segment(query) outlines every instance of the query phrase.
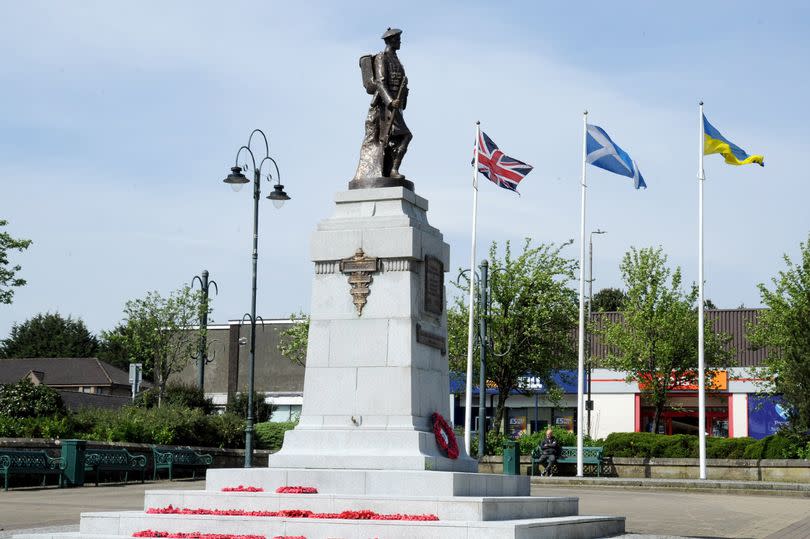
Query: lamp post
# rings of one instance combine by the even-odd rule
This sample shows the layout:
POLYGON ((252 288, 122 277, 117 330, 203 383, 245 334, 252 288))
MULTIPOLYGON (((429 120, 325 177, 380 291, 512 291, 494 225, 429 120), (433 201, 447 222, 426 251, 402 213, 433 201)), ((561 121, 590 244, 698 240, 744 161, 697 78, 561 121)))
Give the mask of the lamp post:
POLYGON ((192 288, 195 282, 199 281, 203 297, 202 300, 202 307, 200 315, 200 342, 197 361, 197 370, 198 378, 197 385, 199 390, 204 392, 204 372, 207 361, 207 329, 209 305, 209 290, 212 285, 218 295, 218 288, 217 284, 214 280, 209 281, 209 271, 203 270, 200 276, 195 276, 192 280, 192 288))
MULTIPOLYGON (((273 191, 267 198, 271 200, 276 208, 281 208, 286 200, 291 199, 284 191, 283 186, 280 182, 280 172, 274 159, 269 156, 269 145, 268 140, 264 132, 255 128, 251 133, 247 144, 240 147, 237 152, 234 165, 231 169, 231 173, 225 178, 224 182, 231 185, 236 192, 249 181, 242 172, 242 168, 238 165, 239 157, 243 150, 250 156, 253 168, 254 198, 253 229, 251 309, 250 313, 245 315, 249 317, 251 328, 250 346, 248 360, 248 406, 245 433, 245 456, 244 467, 249 469, 252 465, 254 412, 253 407, 256 323, 257 262, 258 234, 258 218, 261 174, 262 166, 267 162, 272 163, 276 173, 277 182, 273 191), (253 137, 257 134, 261 135, 265 146, 265 156, 261 158, 257 167, 255 155, 250 147, 253 137)), ((268 180, 272 182, 272 175, 267 173, 268 180)))
MULTIPOLYGON (((593 407, 593 403, 591 399, 592 358, 590 332, 587 332, 588 338, 588 358, 587 391, 586 414, 587 412, 587 435, 591 436, 591 414, 593 407)), ((589 277, 588 281, 589 285, 588 316, 587 320, 590 325, 592 314, 592 293, 593 273, 592 269, 593 259, 593 234, 604 234, 607 232, 600 229, 590 232, 589 239, 589 277)))
MULTIPOLYGON (((490 355, 497 357, 508 353, 509 349, 503 354, 497 354, 490 347, 490 339, 488 335, 488 319, 490 312, 490 306, 492 297, 489 264, 488 260, 484 259, 479 266, 481 273, 473 272, 479 285, 478 305, 479 325, 478 341, 479 345, 479 388, 478 411, 478 456, 479 460, 484 457, 485 443, 485 436, 487 427, 486 416, 486 359, 488 348, 490 355)), ((458 279, 471 270, 465 269, 460 272, 458 279)), ((495 268, 494 273, 503 272, 506 268, 495 268)), ((471 410, 465 410, 465 414, 471 414, 471 410)), ((473 286, 474 281, 470 281, 470 286, 473 286)))

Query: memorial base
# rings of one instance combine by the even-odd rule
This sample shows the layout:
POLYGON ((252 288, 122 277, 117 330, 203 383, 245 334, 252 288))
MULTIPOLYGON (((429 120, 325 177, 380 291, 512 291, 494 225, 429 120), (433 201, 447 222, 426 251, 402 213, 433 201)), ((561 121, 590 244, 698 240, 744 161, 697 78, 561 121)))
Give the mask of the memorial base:
POLYGON ((487 539, 572 538, 583 539, 615 536, 624 532, 624 517, 578 516, 578 498, 529 496, 529 477, 453 472, 349 470, 255 469, 217 469, 208 471, 205 490, 148 491, 145 495, 145 508, 173 508, 254 511, 306 510, 318 513, 369 510, 381 514, 436 515, 437 521, 372 520, 208 515, 149 514, 144 511, 105 513, 83 513, 79 533, 29 536, 15 536, 21 539, 48 538, 119 539, 144 530, 160 532, 249 535, 259 535, 267 538, 291 536, 313 539, 365 539, 374 537, 382 539, 487 539), (309 486, 317 488, 318 494, 279 494, 274 491, 281 486, 309 486), (264 488, 261 492, 222 492, 223 488, 241 485, 264 488))

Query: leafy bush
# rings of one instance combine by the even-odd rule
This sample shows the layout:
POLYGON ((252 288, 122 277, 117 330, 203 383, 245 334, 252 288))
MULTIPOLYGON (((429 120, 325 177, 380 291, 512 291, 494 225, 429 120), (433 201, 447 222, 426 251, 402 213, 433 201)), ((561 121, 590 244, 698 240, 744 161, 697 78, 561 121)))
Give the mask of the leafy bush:
POLYGON ((272 451, 276 451, 280 449, 282 445, 285 432, 294 428, 298 422, 263 422, 254 425, 255 432, 256 446, 259 449, 268 449, 272 451))
POLYGON ((160 408, 125 407, 120 410, 82 409, 74 417, 75 429, 74 436, 90 440, 148 443, 163 445, 192 445, 214 447, 243 447, 244 443, 243 439, 244 423, 242 419, 231 414, 215 415, 207 415, 199 409, 193 409, 181 406, 164 406, 160 408))
MULTIPOLYGON (((545 429, 537 432, 520 436, 517 440, 518 441, 521 455, 530 455, 532 451, 540 445, 545 438, 545 429)), ((560 446, 576 446, 576 433, 559 427, 551 427, 552 429, 554 438, 559 442, 560 446)), ((601 440, 594 440, 586 436, 583 441, 583 445, 588 446, 600 445, 601 440)))
POLYGON ((231 448, 244 448, 245 444, 245 420, 233 414, 227 413, 207 416, 207 420, 214 435, 214 439, 203 445, 210 447, 231 448))
MULTIPOLYGON (((191 384, 169 383, 164 390, 163 405, 188 407, 186 408, 199 409, 205 414, 210 414, 214 412, 215 407, 211 398, 206 398, 203 391, 191 384)), ((153 388, 138 395, 135 402, 136 406, 147 408, 152 408, 157 406, 158 396, 157 389, 153 388)))
MULTIPOLYGON (((265 396, 257 392, 253 392, 253 398, 254 424, 268 422, 275 407, 270 404, 265 402, 265 396)), ((243 418, 247 418, 248 400, 248 395, 243 393, 236 393, 228 402, 226 406, 226 412, 231 413, 243 418)))
POLYGON ((803 447, 799 447, 797 451, 797 454, 799 458, 807 460, 810 459, 810 441, 808 441, 803 447))
POLYGON ((0 415, 0 437, 35 438, 47 438, 54 439, 67 438, 71 436, 73 429, 73 424, 69 416, 30 417, 20 418, 9 417, 0 415))
MULTIPOLYGON (((638 433, 614 433, 609 435, 605 441, 605 456, 639 458, 698 458, 698 437, 691 435, 660 435, 652 433, 640 432, 638 433)), ((800 458, 808 440, 802 435, 779 432, 781 433, 758 440, 748 437, 731 439, 711 437, 707 437, 707 458, 734 459, 738 458, 751 459, 781 459, 800 458)))
POLYGON ((667 448, 670 444, 670 436, 644 432, 636 433, 611 433, 605 440, 604 446, 605 456, 646 458, 670 456, 674 454, 683 454, 684 440, 678 440, 675 444, 678 448, 667 452, 667 448))
POLYGON ((66 412, 62 399, 58 392, 45 385, 34 385, 29 379, 24 379, 14 384, 8 384, 0 385, 0 416, 14 417, 18 418, 56 416, 63 416, 66 412))
MULTIPOLYGON (((503 442, 510 439, 501 433, 497 433, 493 431, 487 431, 485 441, 485 455, 503 455, 503 442)), ((478 453, 478 438, 477 433, 473 433, 471 440, 471 447, 470 451, 473 457, 476 458, 478 453)), ((463 445, 463 430, 461 433, 457 433, 457 440, 460 446, 463 445)))
POLYGON ((784 459, 799 458, 803 448, 804 442, 791 436, 779 433, 774 435, 768 436, 752 444, 745 449, 744 458, 751 459, 784 459))
POLYGON ((754 438, 747 437, 739 438, 721 438, 709 437, 707 440, 707 458, 724 459, 740 459, 745 458, 744 454, 747 447, 757 442, 754 438))
MULTIPOLYGON (((521 455, 529 455, 534 448, 538 447, 545 437, 545 428, 544 430, 529 434, 525 434, 517 438, 518 447, 521 455)), ((485 446, 485 455, 502 455, 504 442, 511 439, 510 437, 500 433, 496 433, 492 431, 488 431, 486 435, 485 446)), ((557 427, 552 427, 554 437, 557 439, 561 446, 576 446, 576 434, 565 429, 557 427)), ((474 458, 478 453, 478 444, 477 433, 473 433, 473 437, 471 440, 471 453, 474 458)), ((602 441, 601 439, 594 440, 585 436, 584 445, 589 446, 596 446, 601 445, 602 441)), ((459 430, 456 434, 460 444, 463 437, 463 430, 459 430)))

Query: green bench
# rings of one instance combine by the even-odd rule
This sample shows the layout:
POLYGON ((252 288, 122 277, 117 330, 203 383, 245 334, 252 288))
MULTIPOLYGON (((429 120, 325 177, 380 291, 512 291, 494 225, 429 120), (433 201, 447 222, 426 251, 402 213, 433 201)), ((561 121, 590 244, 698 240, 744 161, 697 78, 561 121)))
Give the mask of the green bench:
POLYGON ((124 482, 127 483, 129 472, 140 472, 141 483, 144 483, 144 479, 147 462, 147 457, 144 455, 134 455, 130 453, 124 448, 88 448, 85 452, 85 459, 84 466, 85 472, 95 472, 95 483, 98 487, 100 471, 115 471, 124 472, 124 482))
POLYGON ((8 491, 9 476, 13 474, 22 474, 43 475, 42 485, 45 486, 47 475, 57 475, 59 487, 63 486, 63 475, 66 465, 64 457, 51 457, 43 450, 8 450, 2 449, 0 453, 0 472, 4 477, 4 490, 8 491))
POLYGON ((159 448, 152 445, 153 459, 153 480, 157 479, 158 471, 162 469, 168 470, 169 481, 173 479, 173 472, 174 468, 190 468, 193 472, 193 478, 196 477, 196 470, 200 468, 204 470, 213 463, 213 457, 209 454, 198 453, 190 448, 159 448))
MULTIPOLYGON (((587 446, 583 448, 583 465, 595 465, 597 476, 601 476, 603 447, 593 447, 587 446)), ((577 448, 574 446, 564 446, 559 457, 558 457, 555 464, 577 464, 577 448)), ((539 471, 539 460, 542 453, 539 446, 532 451, 531 460, 530 475, 534 474, 536 470, 539 471)), ((556 469, 552 471, 556 474, 556 469)))

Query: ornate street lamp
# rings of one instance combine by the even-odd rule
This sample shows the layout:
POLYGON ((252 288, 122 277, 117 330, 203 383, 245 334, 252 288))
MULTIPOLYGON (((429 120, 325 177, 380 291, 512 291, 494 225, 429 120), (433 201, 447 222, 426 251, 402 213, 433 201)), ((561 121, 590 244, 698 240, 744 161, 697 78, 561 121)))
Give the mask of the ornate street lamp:
MULTIPOLYGON (((245 460, 243 465, 247 468, 252 467, 254 412, 253 407, 256 323, 257 260, 258 232, 258 217, 261 173, 263 165, 267 162, 271 162, 276 172, 276 184, 273 191, 267 198, 271 200, 276 208, 281 208, 286 200, 291 199, 284 190, 284 186, 280 182, 280 172, 274 159, 269 156, 269 142, 263 131, 256 129, 251 132, 247 145, 241 146, 236 155, 235 164, 231 169, 231 173, 223 180, 237 191, 250 180, 242 173, 243 167, 239 167, 239 158, 243 150, 250 156, 253 169, 254 197, 254 215, 253 236, 251 310, 246 316, 250 319, 251 329, 250 346, 248 360, 248 406, 245 433, 245 460), (261 158, 257 165, 255 156, 250 147, 253 136, 258 133, 263 138, 265 147, 265 156, 261 158)), ((273 176, 268 173, 266 178, 272 182, 273 176)), ((247 171, 247 165, 243 168, 247 171)))
POLYGON ((204 392, 204 376, 205 366, 208 362, 207 351, 207 333, 209 302, 209 290, 212 285, 218 295, 218 284, 213 280, 209 280, 209 271, 203 270, 201 276, 195 276, 192 280, 191 286, 193 287, 195 282, 199 281, 202 293, 202 307, 200 315, 200 342, 197 359, 197 386, 200 391, 204 392))

